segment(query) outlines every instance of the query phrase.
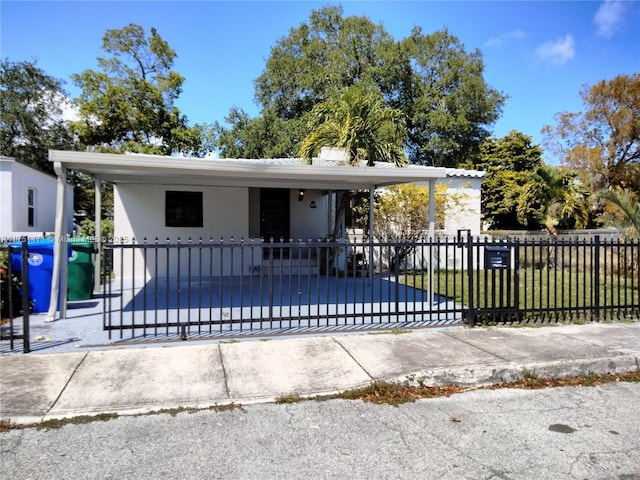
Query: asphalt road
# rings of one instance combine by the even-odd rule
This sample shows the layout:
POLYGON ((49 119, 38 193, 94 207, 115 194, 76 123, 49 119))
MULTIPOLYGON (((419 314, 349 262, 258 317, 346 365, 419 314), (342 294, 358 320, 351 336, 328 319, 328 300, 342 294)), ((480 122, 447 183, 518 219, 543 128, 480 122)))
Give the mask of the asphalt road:
POLYGON ((205 411, 190 413, 122 417, 112 421, 66 426, 57 430, 14 430, 0 434, 1 448, 0 478, 23 479, 160 479, 164 478, 243 479, 392 479, 595 479, 640 480, 640 384, 623 383, 594 387, 570 387, 540 390, 477 390, 446 398, 423 400, 395 408, 356 401, 301 402, 288 405, 261 404, 223 412, 205 411))

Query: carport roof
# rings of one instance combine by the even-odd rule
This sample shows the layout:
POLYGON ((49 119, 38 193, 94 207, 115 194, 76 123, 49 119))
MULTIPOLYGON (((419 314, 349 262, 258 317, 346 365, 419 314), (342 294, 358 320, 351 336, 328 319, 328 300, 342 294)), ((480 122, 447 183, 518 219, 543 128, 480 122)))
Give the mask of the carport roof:
MULTIPOLYGON (((374 167, 345 165, 335 161, 314 159, 311 166, 300 159, 201 159, 135 154, 115 154, 49 150, 49 160, 67 169, 80 171, 110 182, 119 183, 220 186, 241 186, 245 187, 327 189, 335 190, 366 189, 373 185, 378 186, 436 180, 452 175, 452 169, 411 165, 404 167, 397 167, 388 163, 378 163, 374 167)), ((483 172, 463 171, 471 175, 483 172)), ((461 171, 456 170, 455 176, 459 176, 461 171)))

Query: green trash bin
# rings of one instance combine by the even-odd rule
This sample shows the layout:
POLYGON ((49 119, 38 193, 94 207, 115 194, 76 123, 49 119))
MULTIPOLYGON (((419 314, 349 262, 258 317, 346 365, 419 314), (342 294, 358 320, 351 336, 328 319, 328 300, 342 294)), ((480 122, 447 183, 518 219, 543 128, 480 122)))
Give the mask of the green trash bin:
POLYGON ((72 301, 87 300, 92 298, 94 283, 94 272, 93 255, 95 252, 95 246, 93 241, 80 237, 68 239, 71 245, 71 256, 68 263, 68 290, 67 300, 72 301))

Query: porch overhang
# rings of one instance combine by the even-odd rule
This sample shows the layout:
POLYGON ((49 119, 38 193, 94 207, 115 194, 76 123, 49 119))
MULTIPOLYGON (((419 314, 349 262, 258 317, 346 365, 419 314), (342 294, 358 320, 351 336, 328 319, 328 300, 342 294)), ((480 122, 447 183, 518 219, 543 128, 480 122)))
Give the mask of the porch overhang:
POLYGON ((197 159, 151 155, 115 154, 51 150, 49 156, 50 161, 60 163, 63 168, 82 172, 109 182, 118 183, 155 184, 277 188, 298 188, 328 190, 345 190, 366 189, 375 186, 432 181, 446 177, 446 168, 409 165, 405 167, 396 167, 392 164, 378 163, 375 167, 342 165, 338 162, 315 160, 310 166, 300 159, 197 159))

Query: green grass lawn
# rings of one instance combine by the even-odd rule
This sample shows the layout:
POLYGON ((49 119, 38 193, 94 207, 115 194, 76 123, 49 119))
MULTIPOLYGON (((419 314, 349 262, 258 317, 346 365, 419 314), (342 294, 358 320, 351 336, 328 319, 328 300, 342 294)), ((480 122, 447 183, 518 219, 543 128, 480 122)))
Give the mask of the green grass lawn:
MULTIPOLYGON (((560 269, 538 269, 530 267, 519 269, 519 286, 516 293, 516 280, 514 271, 496 270, 478 270, 473 272, 472 284, 473 288, 469 288, 470 279, 467 272, 434 271, 434 292, 468 306, 471 293, 474 298, 474 309, 493 308, 512 308, 520 310, 554 310, 558 312, 577 312, 581 310, 590 310, 597 306, 605 310, 611 307, 623 307, 624 311, 635 311, 636 315, 640 309, 639 282, 637 278, 633 280, 629 277, 613 275, 599 278, 599 291, 596 297, 596 286, 590 275, 583 272, 570 272, 560 269)), ((408 285, 427 290, 428 272, 415 272, 401 275, 400 281, 408 285)))

